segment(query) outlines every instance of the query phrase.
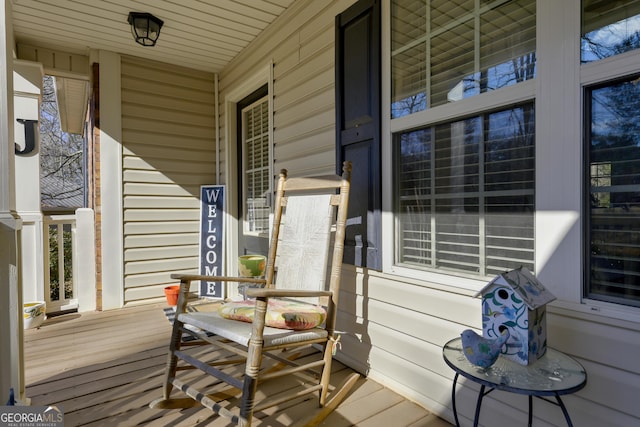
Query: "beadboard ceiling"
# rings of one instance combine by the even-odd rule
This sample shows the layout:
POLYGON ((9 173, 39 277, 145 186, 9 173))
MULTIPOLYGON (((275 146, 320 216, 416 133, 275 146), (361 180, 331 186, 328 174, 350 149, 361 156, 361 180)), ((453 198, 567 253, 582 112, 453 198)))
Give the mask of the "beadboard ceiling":
POLYGON ((282 14, 296 0, 13 0, 13 29, 16 43, 86 55, 93 49, 100 49, 164 62, 210 72, 219 72, 262 31, 282 14), (144 47, 134 42, 127 19, 129 11, 151 13, 164 21, 159 39, 155 47, 144 47))

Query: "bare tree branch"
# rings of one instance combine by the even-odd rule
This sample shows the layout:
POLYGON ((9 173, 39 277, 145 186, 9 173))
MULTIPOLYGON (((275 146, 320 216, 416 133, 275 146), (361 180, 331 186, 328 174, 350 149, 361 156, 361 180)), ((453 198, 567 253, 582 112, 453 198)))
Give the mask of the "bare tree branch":
POLYGON ((45 76, 43 83, 43 97, 40 114, 40 162, 41 202, 47 206, 56 207, 82 207, 84 201, 78 197, 84 195, 84 140, 82 135, 69 134, 62 131, 59 119, 59 113, 55 91, 55 83, 53 77, 45 76))

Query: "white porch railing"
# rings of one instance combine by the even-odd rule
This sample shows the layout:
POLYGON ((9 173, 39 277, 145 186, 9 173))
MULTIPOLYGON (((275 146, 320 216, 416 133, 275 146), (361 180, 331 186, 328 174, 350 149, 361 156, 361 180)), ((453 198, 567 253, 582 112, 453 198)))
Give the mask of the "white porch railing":
POLYGON ((77 282, 75 272, 77 248, 76 243, 76 215, 44 215, 44 242, 45 289, 44 293, 47 312, 55 312, 74 309, 78 309, 77 290, 77 282))

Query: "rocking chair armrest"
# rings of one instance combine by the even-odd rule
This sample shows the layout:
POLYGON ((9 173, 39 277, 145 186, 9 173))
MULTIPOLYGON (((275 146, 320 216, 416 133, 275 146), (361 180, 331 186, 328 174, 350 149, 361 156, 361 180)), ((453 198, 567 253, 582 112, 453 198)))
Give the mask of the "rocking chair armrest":
POLYGON ((245 277, 219 276, 196 275, 182 274, 177 274, 175 273, 170 276, 173 279, 177 279, 183 282, 189 282, 197 280, 211 281, 236 282, 248 283, 261 284, 266 284, 266 280, 261 278, 245 277))
POLYGON ((267 297, 265 298, 272 297, 315 297, 332 296, 332 291, 321 291, 298 289, 300 290, 286 289, 262 288, 249 288, 247 291, 247 296, 252 298, 267 297))

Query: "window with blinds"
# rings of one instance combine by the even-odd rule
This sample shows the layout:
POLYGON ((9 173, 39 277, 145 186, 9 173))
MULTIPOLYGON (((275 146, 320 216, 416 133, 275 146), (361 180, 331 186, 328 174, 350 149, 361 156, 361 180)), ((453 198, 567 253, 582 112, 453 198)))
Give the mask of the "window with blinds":
POLYGON ((531 0, 393 0, 391 4, 391 39, 392 94, 391 117, 396 118, 512 85, 535 77, 535 63, 536 2, 531 0))
POLYGON ((640 48, 640 0, 582 0, 582 9, 581 62, 591 62, 640 48))
POLYGON ((270 208, 268 202, 270 191, 269 166, 269 122, 268 99, 265 97, 242 110, 244 127, 243 132, 243 163, 244 187, 243 191, 244 219, 244 233, 257 235, 267 234, 269 229, 269 218, 270 208))
POLYGON ((586 89, 588 133, 587 142, 588 169, 586 168, 588 195, 587 256, 589 273, 586 294, 589 298, 636 306, 640 306, 640 74, 618 81, 586 89))
POLYGON ((534 105, 533 101, 519 106, 475 116, 466 119, 399 133, 394 136, 394 170, 396 234, 396 263, 405 266, 455 271, 476 275, 489 276, 522 266, 534 271, 535 124, 534 105))

